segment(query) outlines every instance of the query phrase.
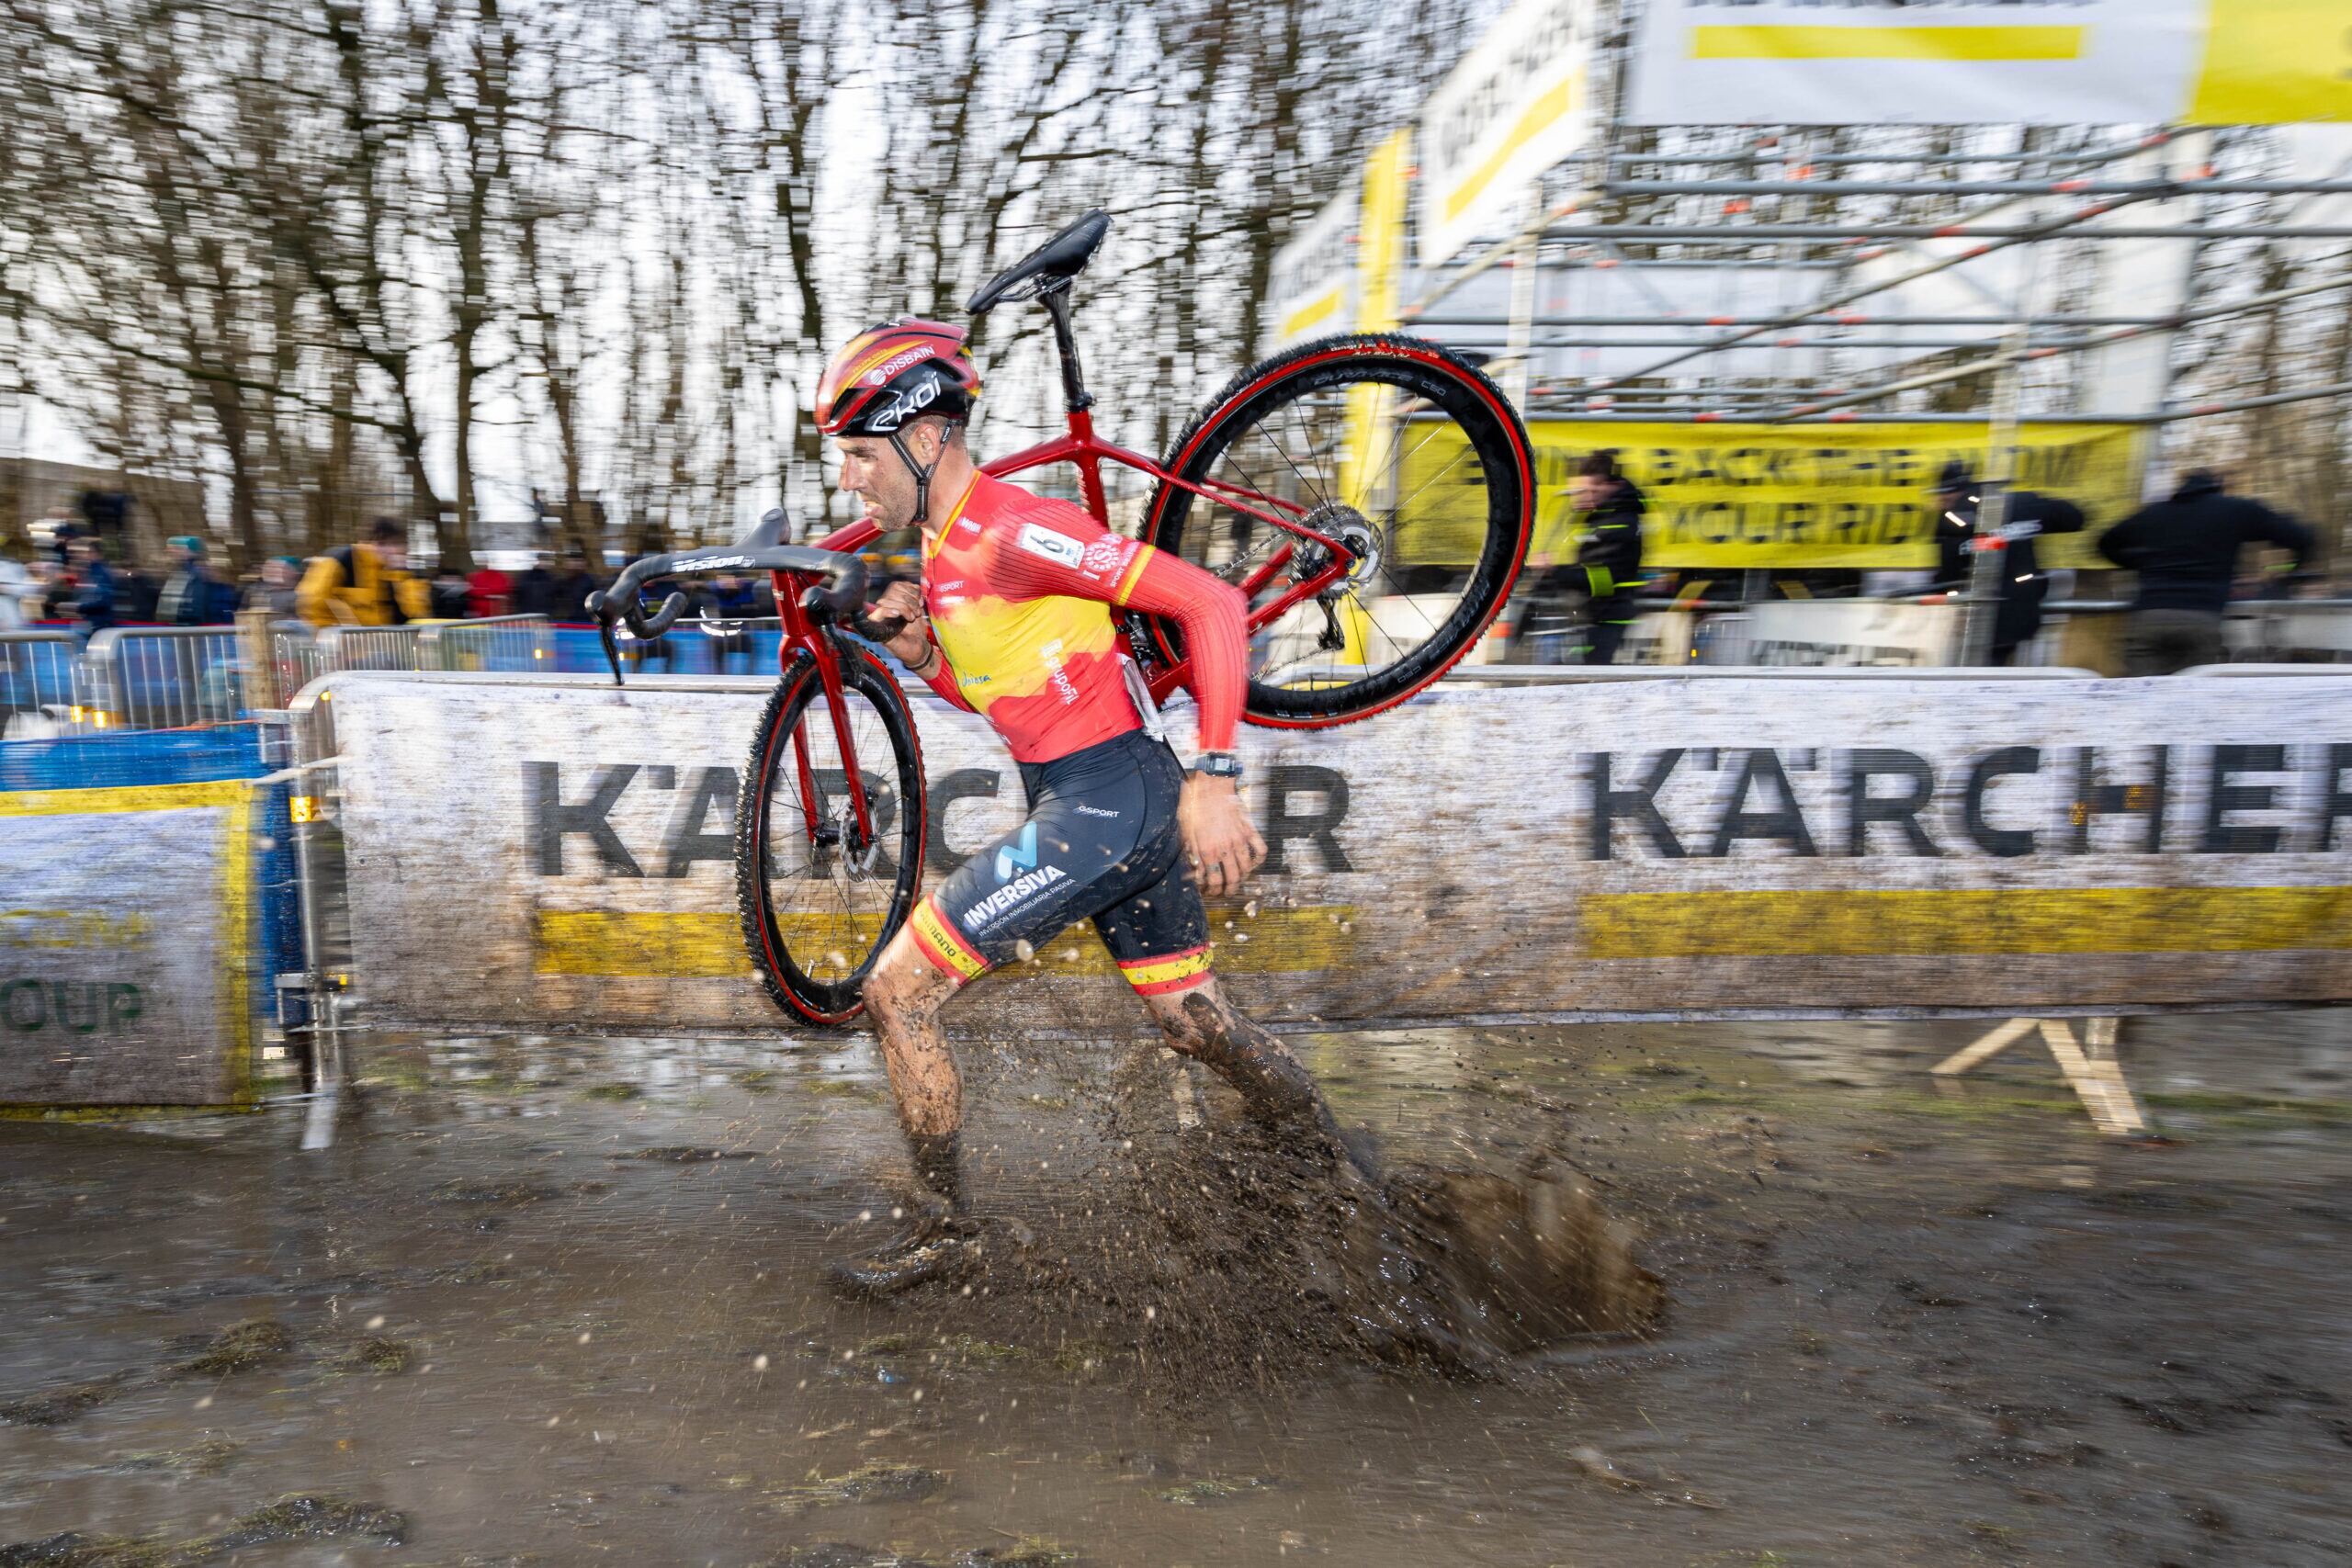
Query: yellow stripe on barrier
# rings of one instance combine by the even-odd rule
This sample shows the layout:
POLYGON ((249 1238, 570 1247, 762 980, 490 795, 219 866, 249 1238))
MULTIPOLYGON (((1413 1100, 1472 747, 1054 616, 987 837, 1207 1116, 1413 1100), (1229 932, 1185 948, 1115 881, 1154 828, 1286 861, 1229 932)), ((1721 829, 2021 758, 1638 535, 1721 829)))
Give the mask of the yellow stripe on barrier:
POLYGON ((254 1042, 251 966, 260 949, 259 902, 254 897, 254 872, 252 839, 258 793, 240 780, 238 792, 229 807, 223 838, 223 933, 232 949, 224 966, 224 1003, 231 1024, 231 1043, 227 1066, 232 1104, 250 1103, 256 1092, 252 1072, 254 1042))
POLYGON ((1870 957, 2254 952, 2352 949, 2352 886, 2271 886, 2255 887, 1948 890, 1816 890, 1614 894, 1588 897, 1581 910, 1585 955, 1597 959, 1690 958, 1755 956, 1870 957))
MULTIPOLYGON (((540 909, 534 918, 535 968, 541 974, 599 977, 702 978, 752 976, 738 918, 726 912, 659 913, 540 909)), ((1354 960, 1353 906, 1262 909, 1253 918, 1238 908, 1212 908, 1210 923, 1217 969, 1236 973, 1298 973, 1347 967, 1354 960)), ((1091 928, 1080 926, 1038 948, 1038 965, 1054 973, 1116 975, 1117 970, 1091 928)), ((785 914, 778 919, 786 945, 840 941, 841 916, 785 914)), ((872 926, 860 934, 861 945, 870 944, 872 926)))
POLYGON ((1984 26, 1890 26, 1717 25, 1692 28, 1690 58, 1703 60, 1885 60, 1940 62, 2030 62, 2069 61, 2080 58, 2088 28, 2078 25, 1984 26))
POLYGON ((245 798, 254 781, 240 779, 188 784, 0 792, 0 818, 58 815, 91 815, 227 807, 233 807, 245 798))

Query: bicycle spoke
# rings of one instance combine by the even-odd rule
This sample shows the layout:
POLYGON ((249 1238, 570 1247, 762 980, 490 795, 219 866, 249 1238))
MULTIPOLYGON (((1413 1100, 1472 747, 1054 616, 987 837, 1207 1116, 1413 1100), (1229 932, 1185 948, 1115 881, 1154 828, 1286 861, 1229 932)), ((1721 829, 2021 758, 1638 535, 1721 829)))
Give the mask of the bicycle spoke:
POLYGON ((882 773, 893 755, 886 722, 875 701, 852 688, 843 694, 850 755, 843 756, 831 705, 814 701, 800 712, 801 735, 807 739, 817 826, 838 840, 820 847, 807 830, 807 807, 789 759, 778 767, 770 802, 769 867, 771 913, 786 933, 786 945, 799 972, 820 984, 841 984, 864 966, 878 942, 897 895, 897 874, 911 852, 902 840, 909 818, 895 778, 882 773), (858 761, 874 843, 855 849, 856 822, 848 781, 851 759, 858 761), (797 852, 775 852, 797 841, 797 852))
MULTIPOLYGON (((1289 406, 1305 441, 1305 449, 1312 459, 1314 454, 1321 449, 1312 427, 1306 425, 1304 418, 1304 400, 1297 400, 1289 406)), ((1308 479, 1301 473, 1301 479, 1314 494, 1318 504, 1327 508, 1330 505, 1330 498, 1327 490, 1308 479)), ((1294 463, 1294 472, 1299 471, 1294 463)))
POLYGON ((1396 506, 1388 509, 1392 519, 1404 510, 1412 501, 1417 499, 1440 479, 1449 472, 1470 453, 1466 445, 1441 468, 1422 481, 1412 493, 1399 501, 1396 506))

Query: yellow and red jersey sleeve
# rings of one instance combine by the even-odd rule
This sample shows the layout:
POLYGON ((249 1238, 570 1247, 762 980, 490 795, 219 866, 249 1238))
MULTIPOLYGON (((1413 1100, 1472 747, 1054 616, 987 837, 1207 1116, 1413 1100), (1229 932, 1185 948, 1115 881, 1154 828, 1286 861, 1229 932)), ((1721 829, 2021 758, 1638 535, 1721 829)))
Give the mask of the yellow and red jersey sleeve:
POLYGON ((1240 711, 1246 657, 1240 594, 1208 574, 1109 531, 1082 510, 980 475, 959 501, 932 548, 923 574, 926 603, 946 662, 933 683, 944 695, 989 717, 1020 761, 1051 761, 1140 727, 1128 690, 1114 608, 1132 606, 1177 619, 1195 657, 1204 748, 1227 749, 1240 711))
POLYGON ((925 597, 947 664, 933 683, 946 696, 989 716, 1021 761, 1050 761, 1136 728, 1141 723, 1127 688, 1113 608, 1128 606, 1177 620, 1193 662, 1203 749, 1229 750, 1246 687, 1245 608, 1240 592, 1206 572, 1110 531, 1082 510, 980 475, 956 508, 925 565, 925 597))

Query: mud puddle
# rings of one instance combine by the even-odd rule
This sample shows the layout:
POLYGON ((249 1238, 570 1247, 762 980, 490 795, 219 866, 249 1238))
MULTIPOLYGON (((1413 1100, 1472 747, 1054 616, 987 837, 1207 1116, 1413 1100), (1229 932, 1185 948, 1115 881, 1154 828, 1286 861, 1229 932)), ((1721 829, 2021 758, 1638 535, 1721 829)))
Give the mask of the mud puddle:
MULTIPOLYGON (((1184 1348, 1293 1325, 1149 1227, 1206 1221, 1245 1190, 1213 1156, 1180 1194, 1171 1153, 1234 1134, 1211 1090, 1184 1145, 1156 1060, 978 1043, 967 1054, 975 1182, 982 1202, 1064 1252, 975 1291, 846 1304, 822 1288, 823 1263, 887 1226, 898 1148, 876 1063, 862 1045, 500 1040, 393 1042, 371 1055, 368 1111, 325 1156, 300 1156, 288 1117, 151 1128, 0 1126, 0 1546, 27 1553, 60 1539, 263 1562, 1249 1562, 1325 1557, 1385 1563, 2337 1562, 2352 1549, 2342 1470, 2351 1455, 2351 1111, 2341 1085, 2346 1019, 2321 1014, 2156 1026, 2134 1048, 2134 1077, 2182 1141, 2168 1149, 2100 1145, 2046 1065, 2023 1053, 1958 1086, 1924 1071, 1972 1032, 1958 1024, 1388 1032, 1306 1037, 1299 1049, 1390 1166, 1442 1184, 1557 1158, 1670 1298, 1652 1336, 1578 1333, 1476 1383, 1371 1367, 1335 1346, 1284 1342, 1272 1367, 1207 1364, 1184 1348), (344 1533, 261 1530, 294 1517, 355 1521, 344 1533)), ((1510 1196, 1427 1190, 1433 1215, 1498 1213, 1510 1196)))

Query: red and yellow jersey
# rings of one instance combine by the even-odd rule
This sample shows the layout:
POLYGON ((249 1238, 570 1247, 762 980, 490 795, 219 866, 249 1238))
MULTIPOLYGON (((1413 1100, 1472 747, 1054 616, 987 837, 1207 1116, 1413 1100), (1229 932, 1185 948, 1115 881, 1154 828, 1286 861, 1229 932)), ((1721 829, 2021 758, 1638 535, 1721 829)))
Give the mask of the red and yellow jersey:
POLYGON ((1229 750, 1246 685, 1243 598, 1222 580, 1110 531, 1081 509, 978 474, 925 547, 923 586, 926 607, 944 659, 929 683, 949 701, 987 716, 1020 762, 1050 761, 1142 727, 1112 609, 1125 606, 1178 619, 1192 650, 1204 750, 1229 750))

